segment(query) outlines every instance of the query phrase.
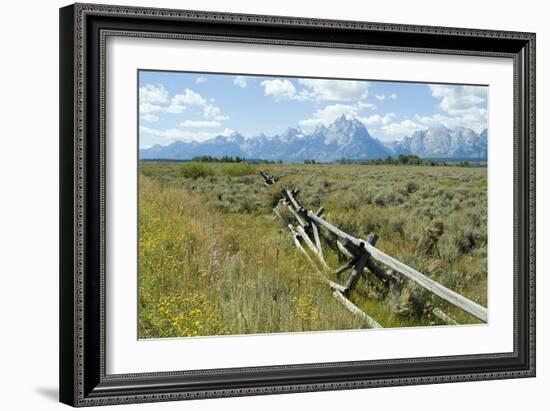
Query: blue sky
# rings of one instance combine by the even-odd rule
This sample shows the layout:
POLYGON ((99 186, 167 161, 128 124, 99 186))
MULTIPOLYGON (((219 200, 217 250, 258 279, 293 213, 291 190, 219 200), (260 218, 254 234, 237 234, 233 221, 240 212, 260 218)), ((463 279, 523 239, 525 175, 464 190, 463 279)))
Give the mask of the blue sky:
POLYGON ((399 140, 417 130, 424 129, 436 124, 442 124, 450 128, 458 126, 470 127, 478 133, 487 127, 487 87, 378 81, 336 80, 262 76, 176 72, 139 71, 139 148, 145 148, 158 144, 169 144, 175 141, 203 141, 221 134, 228 135, 235 131, 251 138, 260 134, 273 135, 281 133, 290 127, 299 127, 308 133, 321 125, 327 125, 343 114, 360 120, 365 124, 371 135, 383 141, 399 140))

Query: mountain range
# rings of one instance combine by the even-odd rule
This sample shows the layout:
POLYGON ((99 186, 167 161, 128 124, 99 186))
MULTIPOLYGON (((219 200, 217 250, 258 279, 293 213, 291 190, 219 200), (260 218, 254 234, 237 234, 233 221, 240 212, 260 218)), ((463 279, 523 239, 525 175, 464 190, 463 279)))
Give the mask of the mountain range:
POLYGON ((413 154, 423 158, 470 158, 487 159, 487 130, 477 133, 471 129, 463 127, 450 129, 442 125, 438 125, 417 131, 399 141, 384 143, 372 136, 361 121, 343 115, 327 126, 321 125, 312 132, 307 134, 297 128, 290 128, 284 133, 273 136, 260 135, 252 138, 246 138, 237 132, 226 136, 220 135, 202 142, 193 141, 189 142, 177 141, 167 145, 156 145, 139 151, 140 159, 162 159, 185 160, 198 156, 209 155, 215 157, 225 156, 269 160, 282 160, 286 162, 302 162, 306 159, 312 159, 318 162, 331 162, 344 158, 354 160, 382 158, 404 154, 413 154))

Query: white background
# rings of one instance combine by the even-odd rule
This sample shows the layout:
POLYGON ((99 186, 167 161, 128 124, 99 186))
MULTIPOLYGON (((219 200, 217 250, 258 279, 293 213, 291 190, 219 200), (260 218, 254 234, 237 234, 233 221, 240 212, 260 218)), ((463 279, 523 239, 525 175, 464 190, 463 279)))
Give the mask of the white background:
POLYGON ((106 244, 107 333, 106 338, 107 373, 128 373, 287 364, 435 356, 462 354, 509 352, 513 351, 513 240, 513 88, 513 68, 511 59, 422 55, 408 53, 384 53, 376 51, 291 47, 115 37, 107 40, 107 118, 106 213, 108 222, 106 244), (489 130, 489 220, 488 245, 489 321, 487 325, 452 327, 418 327, 406 330, 395 329, 284 334, 231 337, 167 339, 159 341, 137 340, 137 322, 127 320, 137 318, 137 209, 137 113, 135 105, 127 101, 137 101, 136 73, 139 68, 203 71, 240 72, 244 67, 251 73, 322 76, 342 78, 359 78, 488 84, 489 130), (345 346, 366 347, 360 351, 331 349, 345 346), (504 220, 510 224, 495 224, 504 220))
MULTIPOLYGON (((1 246, 0 271, 2 278, 0 300, 1 337, 0 344, 0 407, 8 410, 21 409, 42 410, 63 408, 57 401, 58 324, 57 320, 58 276, 58 7, 66 4, 60 1, 28 1, 3 5, 3 23, 0 27, 3 54, 1 70, 2 154, 0 165, 0 181, 2 186, 0 232, 1 246)), ((549 154, 549 124, 542 114, 550 111, 548 81, 543 74, 549 72, 550 32, 541 2, 525 0, 520 3, 501 1, 482 2, 466 0, 444 4, 439 1, 401 1, 366 3, 347 1, 301 2, 281 0, 275 2, 206 0, 171 1, 167 0, 118 2, 112 3, 151 6, 347 19, 531 31, 537 32, 538 158, 538 210, 548 209, 549 193, 543 177, 550 172, 549 162, 541 161, 549 154)), ((550 310, 550 303, 542 298, 549 286, 547 274, 550 265, 541 258, 550 246, 549 240, 539 235, 538 242, 538 377, 534 379, 499 381, 285 395, 126 406, 118 409, 166 409, 183 408, 195 410, 234 409, 333 409, 337 407, 361 407, 410 410, 517 409, 527 406, 531 409, 546 409, 546 392, 550 384, 548 346, 548 322, 546 313, 550 310)), ((539 212, 537 232, 542 233, 550 229, 548 217, 539 212)))

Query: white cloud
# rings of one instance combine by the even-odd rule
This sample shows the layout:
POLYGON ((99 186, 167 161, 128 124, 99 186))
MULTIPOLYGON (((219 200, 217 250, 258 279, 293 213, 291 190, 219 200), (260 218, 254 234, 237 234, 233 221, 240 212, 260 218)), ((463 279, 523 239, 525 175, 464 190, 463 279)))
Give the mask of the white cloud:
POLYGON ((298 90, 294 83, 287 79, 274 79, 272 80, 265 80, 260 83, 264 90, 264 95, 273 97, 277 101, 287 100, 308 101, 337 101, 362 100, 367 98, 368 94, 368 83, 363 81, 341 80, 309 79, 299 79, 298 84, 304 87, 298 90))
POLYGON ((145 121, 146 122, 151 122, 149 123, 156 122, 159 120, 159 116, 152 114, 145 114, 141 116, 141 119, 145 121))
POLYGON ((356 106, 361 109, 369 109, 374 110, 378 107, 375 104, 362 102, 358 102, 357 104, 356 102, 356 106))
POLYGON ((203 106, 203 117, 209 119, 219 121, 223 121, 229 119, 229 117, 227 116, 222 115, 219 107, 210 104, 203 106))
POLYGON ((139 88, 139 102, 140 106, 139 109, 141 114, 145 114, 150 113, 159 112, 163 111, 163 107, 157 103, 164 103, 168 102, 168 93, 162 84, 156 85, 148 84, 139 88))
POLYGON ((203 117, 210 120, 221 121, 227 120, 229 117, 221 114, 220 108, 214 105, 212 99, 210 102, 198 93, 188 88, 181 93, 175 95, 168 101, 168 93, 162 85, 155 86, 151 85, 140 87, 140 115, 145 115, 153 113, 163 113, 180 114, 185 111, 188 106, 194 106, 202 108, 203 117), (160 103, 169 103, 170 104, 162 104, 160 103))
POLYGON ((379 127, 382 131, 387 137, 396 138, 401 138, 405 136, 409 136, 415 131, 425 128, 422 124, 409 119, 406 119, 399 122, 388 123, 379 127))
POLYGON ((139 127, 140 134, 145 134, 154 136, 164 140, 188 139, 187 138, 195 133, 179 129, 174 128, 168 129, 156 129, 143 126, 139 127))
POLYGON ((395 117, 395 113, 388 113, 384 115, 376 114, 366 117, 361 117, 360 119, 364 124, 369 125, 389 125, 395 117))
POLYGON ((217 127, 221 125, 222 124, 218 121, 204 120, 185 120, 184 122, 180 123, 180 126, 184 127, 201 128, 208 128, 217 127))
POLYGON ((440 106, 442 110, 451 115, 459 115, 464 114, 476 109, 478 105, 480 105, 486 102, 487 95, 485 87, 475 86, 458 86, 436 85, 429 85, 433 97, 441 98, 440 106))
POLYGON ((441 124, 448 128, 463 127, 470 128, 478 133, 487 128, 487 112, 485 108, 476 107, 475 108, 460 116, 448 116, 437 113, 430 116, 415 116, 415 120, 428 127, 441 124))
POLYGON ((393 93, 389 95, 381 94, 376 94, 375 97, 378 100, 393 99, 397 99, 397 95, 394 93, 393 93))
POLYGON ((221 135, 225 137, 228 137, 235 133, 235 130, 229 128, 225 128, 222 132, 215 134, 217 135, 221 135))
POLYGON ((172 102, 169 106, 165 107, 164 107, 163 111, 167 113, 176 114, 180 114, 186 110, 186 107, 183 105, 172 102))
POLYGON ((339 117, 343 115, 350 117, 355 117, 359 110, 356 106, 351 105, 337 104, 329 105, 323 108, 318 110, 314 113, 312 118, 299 121, 300 126, 304 128, 314 128, 320 125, 324 125, 326 126, 332 123, 339 117))
POLYGON ((148 84, 139 88, 139 99, 140 103, 166 103, 168 100, 168 93, 162 84, 154 85, 148 84))
POLYGON ((232 130, 226 129, 222 131, 211 132, 183 130, 178 128, 164 129, 165 130, 151 128, 143 126, 139 126, 140 136, 143 135, 154 136, 157 142, 163 144, 168 144, 178 140, 183 141, 204 141, 225 133, 232 132, 232 130))
POLYGON ((299 83, 307 88, 306 92, 300 94, 305 95, 312 99, 319 100, 331 100, 335 101, 342 100, 359 100, 367 98, 369 83, 364 81, 344 80, 309 79, 308 79, 300 79, 299 83))
POLYGON ((222 121, 227 120, 229 117, 222 115, 220 108, 210 103, 198 93, 188 88, 182 93, 176 95, 171 99, 170 104, 165 110, 166 112, 173 113, 180 113, 185 109, 185 105, 202 107, 203 117, 211 120, 222 121))
MULTIPOLYGON (((450 129, 457 127, 463 127, 470 128, 478 133, 482 131, 487 127, 486 116, 486 110, 482 108, 477 108, 477 110, 473 110, 461 116, 450 116, 437 113, 430 116, 421 116, 417 115, 412 119, 407 119, 397 122, 392 122, 393 118, 389 118, 385 122, 380 119, 380 130, 383 134, 380 138, 387 137, 386 139, 400 139, 413 133, 418 130, 423 130, 433 126, 442 125, 450 129)), ((373 124, 378 124, 377 114, 371 117, 373 124)), ((362 119, 367 125, 369 123, 362 119)))
POLYGON ((201 76, 197 78, 196 77, 195 82, 197 84, 201 84, 206 82, 209 80, 205 77, 201 76))
POLYGON ((397 99, 397 95, 394 93, 392 93, 388 95, 384 94, 376 94, 375 97, 378 100, 393 99, 397 99))
POLYGON ((168 103, 168 92, 160 83, 158 86, 148 85, 140 87, 139 92, 140 108, 139 106, 140 114, 157 113, 162 112, 180 114, 186 109, 175 97, 171 99, 169 105, 159 104, 160 103, 168 103))
MULTIPOLYGON (((433 97, 439 100, 439 105, 442 112, 437 113, 427 116, 416 115, 411 119, 405 119, 394 123, 394 118, 386 118, 384 122, 375 115, 367 119, 363 119, 364 123, 380 124, 381 137, 399 139, 410 135, 416 131, 439 125, 443 125, 448 128, 463 127, 470 128, 476 132, 480 132, 487 127, 487 111, 486 107, 487 93, 486 88, 482 87, 466 86, 432 85, 428 85, 433 97)), ((391 94, 388 98, 393 98, 391 94)))
POLYGON ((275 79, 273 80, 265 80, 260 83, 264 90, 264 95, 273 97, 276 101, 287 100, 300 100, 304 98, 298 94, 295 87, 292 82, 286 79, 275 79))
POLYGON ((165 110, 165 108, 159 105, 154 104, 147 102, 141 102, 139 106, 139 110, 140 114, 145 114, 150 113, 161 112, 165 110))
POLYGON ((246 88, 247 86, 247 77, 245 76, 235 76, 233 83, 234 84, 241 88, 246 88))
POLYGON ((437 113, 430 116, 421 117, 417 116, 417 120, 428 126, 438 124, 442 124, 450 128, 461 126, 470 128, 477 132, 481 131, 487 127, 487 111, 486 107, 487 95, 487 91, 486 87, 478 86, 460 86, 438 85, 428 85, 433 97, 440 99, 440 107, 446 114, 437 113))
POLYGON ((186 88, 183 93, 175 95, 171 100, 171 105, 177 104, 201 105, 200 106, 207 104, 207 102, 200 94, 193 91, 193 90, 186 88))
POLYGON ((324 125, 327 126, 331 124, 339 117, 343 115, 352 118, 358 118, 359 113, 366 108, 375 109, 374 105, 367 103, 359 102, 355 104, 336 104, 328 105, 323 108, 318 110, 314 113, 312 118, 299 121, 300 126, 306 131, 309 131, 320 125, 324 125))

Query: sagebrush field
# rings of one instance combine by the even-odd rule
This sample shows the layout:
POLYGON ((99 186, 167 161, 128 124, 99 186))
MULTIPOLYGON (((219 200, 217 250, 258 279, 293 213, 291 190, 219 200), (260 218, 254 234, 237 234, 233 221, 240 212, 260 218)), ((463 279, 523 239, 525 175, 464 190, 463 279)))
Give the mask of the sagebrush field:
MULTIPOLYGON (((485 167, 426 166, 335 164, 282 164, 141 162, 139 178, 139 338, 151 338, 354 329, 366 327, 360 318, 355 317, 333 298, 326 284, 319 280, 306 260, 296 249, 285 220, 289 218, 281 209, 281 219, 273 213, 283 187, 298 188, 300 201, 309 208, 325 207, 324 218, 350 234, 363 238, 373 231, 380 236, 377 248, 481 305, 487 307, 487 175, 485 167), (263 187, 260 169, 280 178, 278 183, 269 187, 263 187)), ((399 296, 391 292, 381 297, 363 278, 348 298, 384 327, 438 326, 442 322, 430 314, 426 307, 439 307, 462 324, 475 323, 479 321, 409 283, 399 296)), ((335 268, 342 264, 339 252, 327 243, 323 246, 328 265, 335 268)), ((333 276, 331 280, 341 283, 344 279, 333 276)))

